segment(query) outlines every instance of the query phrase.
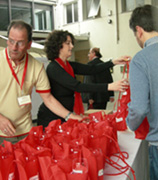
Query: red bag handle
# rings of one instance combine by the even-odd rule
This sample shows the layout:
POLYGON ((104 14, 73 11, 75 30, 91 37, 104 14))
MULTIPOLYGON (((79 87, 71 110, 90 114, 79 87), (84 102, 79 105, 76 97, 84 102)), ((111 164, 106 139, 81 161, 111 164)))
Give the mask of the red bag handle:
POLYGON ((121 171, 119 173, 111 174, 106 173, 106 175, 113 176, 124 174, 128 177, 129 180, 131 180, 131 179, 128 175, 127 173, 126 175, 127 170, 131 170, 134 180, 136 180, 135 173, 133 169, 128 165, 124 159, 117 155, 113 155, 113 156, 118 158, 118 160, 122 160, 122 162, 126 165, 124 167, 119 164, 108 157, 105 159, 106 163, 107 163, 113 167, 114 168, 118 170, 119 171, 121 171))

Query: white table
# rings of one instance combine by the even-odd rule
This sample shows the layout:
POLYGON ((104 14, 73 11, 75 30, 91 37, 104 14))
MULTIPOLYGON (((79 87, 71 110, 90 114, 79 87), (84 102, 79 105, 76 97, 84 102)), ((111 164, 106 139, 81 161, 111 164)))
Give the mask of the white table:
MULTIPOLYGON (((139 140, 134 138, 134 133, 127 130, 128 131, 118 133, 118 140, 120 147, 121 151, 125 151, 128 152, 129 156, 129 158, 125 161, 133 168, 134 172, 135 170, 136 180, 149 180, 149 175, 148 156, 148 145, 146 141, 139 140)), ((128 180, 127 176, 126 175, 110 176, 104 175, 104 180, 128 180)), ((112 173, 116 172, 111 166, 107 165, 105 165, 104 173, 105 172, 112 173)), ((128 175, 132 178, 132 174, 129 172, 128 171, 128 175)))

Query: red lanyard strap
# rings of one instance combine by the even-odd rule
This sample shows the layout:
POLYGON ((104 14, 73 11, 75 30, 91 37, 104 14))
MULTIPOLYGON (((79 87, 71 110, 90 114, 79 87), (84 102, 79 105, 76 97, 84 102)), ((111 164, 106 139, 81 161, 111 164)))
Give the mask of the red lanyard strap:
POLYGON ((25 64, 22 78, 21 85, 20 84, 20 83, 14 70, 11 64, 9 57, 8 58, 7 47, 5 50, 7 61, 12 72, 12 74, 16 80, 20 87, 22 89, 24 82, 24 81, 26 74, 28 62, 28 53, 26 53, 26 60, 25 64))

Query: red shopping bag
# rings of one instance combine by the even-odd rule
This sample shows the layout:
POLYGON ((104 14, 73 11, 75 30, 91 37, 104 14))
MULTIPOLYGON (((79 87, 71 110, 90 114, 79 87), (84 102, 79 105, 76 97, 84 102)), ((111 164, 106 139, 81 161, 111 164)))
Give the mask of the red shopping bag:
MULTIPOLYGON (((114 127, 106 125, 108 123, 105 120, 97 123, 96 123, 95 127, 92 132, 91 137, 89 141, 88 147, 89 147, 93 149, 101 149, 103 154, 106 156, 109 156, 120 151, 117 139, 117 133, 114 127)), ((109 115, 113 115, 111 114, 107 115, 109 116, 106 116, 106 120, 108 121, 107 117, 110 117, 109 115)))
POLYGON ((88 176, 88 174, 79 174, 75 173, 77 174, 73 173, 75 174, 67 174, 67 180, 91 180, 88 176))
POLYGON ((99 111, 97 112, 91 113, 88 115, 90 119, 91 120, 95 122, 103 121, 104 119, 103 118, 105 114, 105 112, 103 111, 99 111))
POLYGON ((52 173, 48 170, 52 164, 52 157, 48 155, 49 156, 38 156, 38 158, 40 169, 40 176, 41 180, 48 180, 51 176, 52 178, 52 173))
POLYGON ((103 180, 104 170, 105 163, 105 159, 103 154, 101 150, 102 149, 96 149, 92 151, 96 159, 97 164, 97 168, 98 180, 103 180))
POLYGON ((127 105, 123 104, 122 104, 117 108, 117 112, 115 112, 115 115, 116 127, 118 131, 123 131, 127 130, 126 118, 128 114, 128 109, 127 105))
MULTIPOLYGON (((34 126, 36 127, 32 127, 31 130, 30 129, 28 136, 23 140, 28 144, 29 144, 33 147, 40 146, 38 145, 42 144, 42 142, 44 138, 43 126, 34 126)), ((20 142, 21 144, 21 141, 20 142)))
MULTIPOLYGON (((27 143, 24 141, 23 142, 19 142, 19 149, 15 149, 16 161, 20 162, 23 167, 25 167, 25 169, 28 179, 30 178, 35 179, 45 180, 50 176, 45 175, 45 173, 44 171, 48 168, 47 165, 51 165, 52 156, 51 149, 50 149, 43 144, 43 146, 35 144, 37 145, 33 147, 29 144, 26 144, 30 142, 28 140, 27 143)), ((20 176, 23 177, 23 175, 20 171, 20 176)), ((16 165, 20 168, 22 167, 20 165, 16 165)))
POLYGON ((56 164, 58 165, 58 166, 66 175, 67 180, 70 180, 74 178, 76 180, 78 180, 80 178, 87 180, 88 180, 88 167, 84 166, 84 164, 79 162, 81 162, 80 160, 83 158, 78 158, 72 159, 68 157, 67 158, 59 160, 58 160, 56 164), (75 161, 78 160, 77 162, 75 161))
POLYGON ((14 145, 11 144, 11 142, 5 141, 3 143, 4 146, 1 146, 0 149, 0 170, 1 178, 2 180, 6 180, 10 179, 14 180, 18 179, 18 173, 16 164, 14 163, 15 159, 13 148, 14 145))
POLYGON ((64 173, 60 167, 56 164, 52 165, 48 168, 48 170, 47 171, 49 175, 50 173, 50 175, 47 180, 67 180, 66 174, 64 173))
POLYGON ((16 180, 17 176, 17 169, 15 163, 13 163, 15 159, 13 155, 14 154, 7 153, 3 153, 5 154, 1 154, 0 161, 0 169, 2 180, 6 180, 10 178, 11 179, 12 177, 12 180, 16 180))
POLYGON ((105 114, 104 117, 104 121, 108 124, 106 125, 113 128, 113 132, 112 137, 117 140, 117 126, 115 118, 116 114, 114 113, 110 114, 105 114))
POLYGON ((61 156, 60 160, 57 160, 57 164, 66 174, 71 172, 72 170, 72 162, 74 160, 69 157, 67 157, 63 159, 62 158, 61 156))
POLYGON ((10 167, 13 163, 16 167, 17 165, 17 171, 15 176, 15 173, 9 174, 9 176, 5 179, 8 180, 28 180, 27 174, 24 167, 23 166, 19 161, 14 160, 14 162, 13 160, 8 169, 9 171, 10 169, 10 167))
POLYGON ((75 180, 73 179, 78 180, 82 180, 80 179, 84 180, 88 180, 89 179, 88 174, 88 164, 87 159, 83 158, 75 158, 77 159, 73 159, 72 162, 72 170, 71 172, 67 174, 67 180, 75 180))
POLYGON ((114 110, 116 105, 117 107, 117 108, 116 112, 114 112, 115 116, 114 114, 116 123, 116 129, 119 131, 123 131, 127 130, 126 118, 128 114, 128 108, 127 104, 129 103, 130 97, 130 92, 129 87, 121 96, 121 92, 120 91, 118 99, 114 106, 114 110))
POLYGON ((53 139, 55 138, 50 138, 49 140, 50 146, 52 153, 54 159, 58 159, 65 158, 69 153, 69 149, 68 148, 70 147, 66 147, 66 146, 65 144, 65 149, 63 149, 63 144, 61 140, 61 142, 57 142, 53 139))
POLYGON ((106 126, 106 122, 102 121, 98 123, 95 123, 95 126, 91 129, 89 137, 88 146, 89 148, 94 149, 101 149, 103 154, 106 155, 108 155, 109 151, 109 149, 113 144, 114 143, 110 140, 114 138, 113 132, 113 128, 108 126, 106 126))
POLYGON ((61 121, 62 120, 59 119, 51 121, 45 129, 45 133, 47 134, 47 137, 50 137, 57 133, 60 129, 59 128, 61 125, 61 121))
MULTIPOLYGON (((122 93, 121 91, 119 94, 118 99, 114 105, 114 112, 116 107, 115 118, 116 122, 117 130, 122 131, 128 130, 127 129, 126 120, 126 118, 128 114, 128 108, 127 104, 130 102, 130 88, 128 87, 125 92, 122 93)), ((126 74, 127 78, 128 80, 129 72, 129 62, 126 62, 128 63, 124 66, 123 73, 123 79, 126 74), (127 74, 126 71, 126 67, 127 69, 127 74)))
POLYGON ((145 139, 149 131, 149 124, 147 118, 148 117, 146 117, 138 128, 135 132, 135 138, 140 139, 145 139))
POLYGON ((93 153, 94 152, 89 151, 91 150, 83 146, 82 147, 82 157, 86 159, 87 159, 88 165, 88 175, 90 180, 97 180, 98 176, 97 169, 97 164, 96 159, 93 153))
POLYGON ((122 93, 121 97, 119 101, 120 105, 125 104, 126 105, 131 101, 130 96, 130 88, 129 86, 127 90, 126 88, 126 91, 122 93))
POLYGON ((39 178, 39 165, 37 157, 33 156, 35 155, 29 154, 29 155, 21 149, 15 149, 14 151, 16 160, 17 168, 18 168, 19 180, 23 180, 25 179, 27 180, 33 178, 31 179, 36 178, 38 180, 39 178))

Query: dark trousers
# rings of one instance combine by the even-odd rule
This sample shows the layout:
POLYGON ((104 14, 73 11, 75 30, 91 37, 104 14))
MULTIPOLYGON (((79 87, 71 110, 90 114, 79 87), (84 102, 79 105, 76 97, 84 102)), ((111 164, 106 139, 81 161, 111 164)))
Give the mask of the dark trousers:
POLYGON ((8 138, 2 137, 0 137, 0 144, 2 144, 4 140, 7 141, 12 142, 10 143, 14 144, 25 138, 25 137, 29 134, 15 137, 8 138))

